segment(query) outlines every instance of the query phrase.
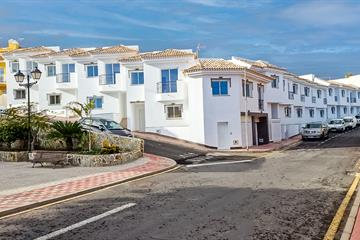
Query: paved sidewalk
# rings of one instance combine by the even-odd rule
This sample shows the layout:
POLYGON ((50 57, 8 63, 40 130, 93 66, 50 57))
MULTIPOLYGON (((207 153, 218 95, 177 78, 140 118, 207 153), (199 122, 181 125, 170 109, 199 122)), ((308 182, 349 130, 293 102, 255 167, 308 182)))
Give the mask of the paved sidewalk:
POLYGON ((24 191, 11 194, 7 194, 3 195, 0 191, 0 217, 39 206, 49 203, 54 202, 79 195, 85 193, 93 191, 122 182, 124 182, 141 177, 168 170, 176 166, 176 162, 170 159, 148 154, 144 154, 145 161, 142 164, 124 169, 87 176, 78 179, 74 179, 60 183, 42 187, 37 187, 24 191))
POLYGON ((221 150, 213 149, 199 144, 193 143, 187 141, 166 136, 152 133, 136 132, 135 135, 146 140, 150 140, 154 141, 167 143, 194 149, 210 153, 218 152, 219 153, 223 152, 236 153, 251 152, 256 153, 267 152, 277 150, 291 145, 301 141, 301 136, 299 135, 293 137, 279 142, 271 143, 257 146, 253 146, 248 149, 241 149, 221 150))

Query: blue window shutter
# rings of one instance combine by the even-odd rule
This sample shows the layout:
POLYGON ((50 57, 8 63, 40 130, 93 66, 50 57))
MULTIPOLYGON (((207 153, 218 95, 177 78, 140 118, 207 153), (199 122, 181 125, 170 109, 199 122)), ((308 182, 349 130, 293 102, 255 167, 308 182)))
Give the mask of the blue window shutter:
POLYGON ((138 80, 137 77, 138 77, 136 72, 132 72, 131 75, 131 84, 135 85, 138 84, 138 80))
POLYGON ((221 94, 222 95, 227 95, 228 93, 228 82, 226 81, 222 81, 220 82, 221 88, 220 86, 221 94))
POLYGON ((139 72, 139 84, 144 84, 144 72, 139 72))
POLYGON ((87 66, 87 77, 93 77, 93 71, 92 66, 87 66))
POLYGON ((98 76, 98 66, 94 66, 94 76, 98 76))
POLYGON ((218 81, 212 81, 211 84, 212 90, 212 94, 215 95, 219 95, 220 93, 220 86, 218 81))
POLYGON ((105 66, 105 70, 106 74, 113 74, 113 69, 112 64, 106 64, 105 66))
POLYGON ((120 64, 113 64, 113 72, 116 73, 120 73, 120 64))
POLYGON ((69 73, 74 73, 75 71, 75 64, 69 64, 69 73))
POLYGON ((170 81, 177 81, 178 79, 178 69, 170 69, 170 81))
POLYGON ((162 84, 162 93, 166 93, 169 92, 169 70, 161 70, 162 84))

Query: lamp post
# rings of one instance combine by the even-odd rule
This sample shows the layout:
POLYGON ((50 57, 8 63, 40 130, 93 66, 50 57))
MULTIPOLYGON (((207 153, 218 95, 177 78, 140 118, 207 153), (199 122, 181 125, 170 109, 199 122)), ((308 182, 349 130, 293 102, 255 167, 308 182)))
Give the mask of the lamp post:
POLYGON ((30 82, 30 74, 28 74, 26 75, 27 81, 26 83, 23 83, 25 76, 20 70, 14 75, 16 81, 19 85, 20 86, 27 88, 27 95, 28 121, 28 143, 27 150, 28 148, 28 153, 31 153, 32 149, 31 148, 31 113, 30 94, 30 88, 37 83, 41 76, 41 72, 36 66, 35 70, 31 71, 31 78, 36 81, 32 82, 30 82))

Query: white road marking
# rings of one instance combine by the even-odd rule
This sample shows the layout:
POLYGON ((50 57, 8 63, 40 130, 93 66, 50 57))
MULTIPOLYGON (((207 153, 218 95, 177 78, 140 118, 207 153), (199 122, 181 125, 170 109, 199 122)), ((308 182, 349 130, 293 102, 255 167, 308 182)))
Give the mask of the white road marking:
POLYGON ((254 161, 252 160, 241 160, 239 161, 233 161, 219 162, 211 163, 195 164, 190 164, 185 166, 189 168, 205 166, 218 165, 233 164, 242 163, 246 163, 254 161))
POLYGON ((112 210, 108 211, 104 213, 90 218, 85 220, 69 226, 53 232, 38 238, 34 239, 35 240, 46 240, 60 235, 77 228, 81 227, 85 225, 96 221, 106 217, 113 214, 124 210, 128 208, 132 207, 136 205, 136 203, 128 203, 112 210))

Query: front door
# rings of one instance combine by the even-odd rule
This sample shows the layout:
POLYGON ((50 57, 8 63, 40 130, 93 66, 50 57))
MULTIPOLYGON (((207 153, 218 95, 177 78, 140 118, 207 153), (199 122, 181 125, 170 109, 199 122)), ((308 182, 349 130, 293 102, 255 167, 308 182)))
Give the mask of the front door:
POLYGON ((229 149, 228 138, 229 138, 228 129, 228 122, 218 122, 217 125, 217 131, 218 149, 229 149))
POLYGON ((267 144, 269 143, 269 139, 268 126, 267 117, 259 117, 259 122, 257 124, 257 131, 258 141, 258 145, 267 144))

